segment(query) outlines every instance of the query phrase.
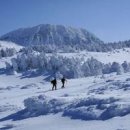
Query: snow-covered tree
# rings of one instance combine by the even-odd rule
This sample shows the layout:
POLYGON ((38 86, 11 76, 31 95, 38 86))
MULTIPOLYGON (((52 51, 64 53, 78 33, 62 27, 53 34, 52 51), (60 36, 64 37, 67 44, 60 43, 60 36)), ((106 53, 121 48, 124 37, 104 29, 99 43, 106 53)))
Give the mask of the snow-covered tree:
POLYGON ((17 51, 13 48, 3 48, 1 49, 0 47, 0 59, 2 57, 6 57, 13 56, 16 52, 17 51))
POLYGON ((103 67, 103 73, 105 74, 109 74, 111 70, 111 63, 107 63, 109 64, 104 64, 103 67))
POLYGON ((125 73, 130 71, 130 64, 127 63, 127 61, 124 61, 122 64, 122 66, 124 70, 125 73))
POLYGON ((110 72, 117 72, 117 74, 122 74, 124 71, 122 66, 118 63, 117 62, 113 62, 111 66, 110 72))
POLYGON ((15 71, 19 71, 18 64, 17 63, 17 59, 13 58, 11 59, 13 70, 15 71))
POLYGON ((125 62, 121 65, 119 63, 115 62, 114 62, 111 64, 104 64, 97 60, 92 57, 87 60, 86 60, 83 58, 77 58, 71 57, 73 58, 69 58, 62 56, 61 56, 56 53, 52 54, 47 54, 43 52, 38 52, 34 51, 30 50, 32 51, 21 52, 18 54, 16 58, 12 58, 10 66, 12 66, 13 70, 18 71, 25 71, 31 69, 36 69, 41 71, 42 72, 47 72, 51 74, 54 74, 59 73, 69 78, 75 78, 91 76, 95 76, 113 72, 117 72, 117 74, 121 74, 124 70, 124 67, 126 70, 124 71, 128 71, 130 66, 129 63, 125 62))

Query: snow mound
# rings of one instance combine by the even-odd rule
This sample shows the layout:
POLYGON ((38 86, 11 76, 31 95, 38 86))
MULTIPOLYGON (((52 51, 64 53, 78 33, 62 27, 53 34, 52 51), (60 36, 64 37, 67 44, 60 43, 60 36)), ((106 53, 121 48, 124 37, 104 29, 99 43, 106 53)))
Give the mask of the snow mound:
POLYGON ((10 111, 9 110, 11 111, 19 109, 19 108, 16 107, 18 106, 7 104, 5 105, 1 105, 0 108, 0 112, 10 111))
POLYGON ((120 89, 125 90, 123 91, 130 90, 130 82, 115 82, 112 84, 116 87, 113 87, 113 89, 118 89, 116 90, 120 89))
POLYGON ((75 101, 71 103, 72 104, 68 106, 65 110, 63 114, 64 116, 68 116, 74 119, 93 120, 106 120, 113 117, 119 116, 123 116, 129 113, 130 113, 130 105, 122 104, 123 105, 119 104, 118 103, 119 99, 116 99, 112 97, 104 99, 93 98, 89 97, 90 98, 79 99, 79 100, 75 102, 75 101))
POLYGON ((21 87, 21 89, 29 89, 34 88, 38 88, 40 87, 36 84, 32 83, 21 87))
POLYGON ((24 104, 27 110, 34 115, 53 113, 56 113, 61 111, 65 108, 63 106, 68 102, 63 98, 62 97, 57 99, 58 98, 54 98, 48 97, 44 95, 39 95, 41 96, 29 98, 25 100, 24 99, 24 104))
POLYGON ((120 103, 120 99, 112 98, 114 97, 104 98, 99 98, 89 97, 79 98, 61 97, 56 98, 52 97, 48 97, 44 95, 39 95, 41 96, 29 98, 25 100, 24 101, 25 108, 31 116, 43 115, 53 113, 63 112, 63 116, 68 116, 74 119, 91 120, 106 120, 110 118, 118 116, 122 116, 126 115, 130 113, 130 104, 125 103, 123 104, 120 103))
POLYGON ((120 90, 123 92, 127 91, 127 93, 130 89, 130 83, 129 79, 126 79, 125 83, 124 81, 117 81, 119 80, 115 81, 112 81, 107 84, 102 84, 104 85, 97 86, 97 88, 92 88, 94 89, 91 88, 88 93, 91 94, 89 93, 102 94, 108 93, 108 90, 110 92, 115 91, 119 92, 117 91, 120 90))

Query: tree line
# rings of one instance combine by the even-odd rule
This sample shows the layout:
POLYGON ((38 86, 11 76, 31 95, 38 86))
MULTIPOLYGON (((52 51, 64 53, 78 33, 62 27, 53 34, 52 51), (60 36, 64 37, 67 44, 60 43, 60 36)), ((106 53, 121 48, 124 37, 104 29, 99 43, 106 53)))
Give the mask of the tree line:
POLYGON ((83 77, 100 75, 104 74, 108 74, 114 72, 115 72, 118 74, 125 73, 130 71, 130 63, 129 63, 126 61, 125 61, 121 64, 120 64, 116 62, 105 64, 92 57, 86 60, 85 61, 84 57, 80 58, 76 58, 72 57, 73 58, 68 58, 64 56, 56 55, 58 54, 54 53, 50 55, 47 54, 42 52, 41 53, 34 51, 33 52, 21 53, 18 54, 16 58, 12 58, 11 61, 11 63, 6 63, 6 69, 11 70, 18 72, 21 72, 34 69, 39 70, 43 72, 47 72, 51 74, 59 73, 69 78, 76 78, 83 77))

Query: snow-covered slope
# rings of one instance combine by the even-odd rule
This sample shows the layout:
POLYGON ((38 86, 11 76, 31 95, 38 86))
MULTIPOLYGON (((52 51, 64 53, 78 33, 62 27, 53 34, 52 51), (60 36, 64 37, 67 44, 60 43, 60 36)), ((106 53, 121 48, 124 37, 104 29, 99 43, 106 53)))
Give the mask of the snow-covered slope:
POLYGON ((50 44, 58 46, 69 45, 69 46, 71 45, 75 46, 78 45, 82 45, 82 47, 86 46, 86 44, 95 44, 104 43, 95 36, 84 29, 78 29, 70 27, 66 27, 61 25, 56 25, 42 24, 37 26, 29 28, 22 28, 11 32, 4 35, 0 38, 2 40, 11 41, 21 45, 26 46, 35 44, 50 44))
POLYGON ((2 83, 0 86, 0 128, 3 129, 11 128, 15 130, 25 130, 30 129, 34 130, 37 129, 41 130, 44 128, 47 130, 55 130, 59 129, 68 130, 85 130, 87 129, 92 130, 96 129, 111 130, 119 130, 117 129, 129 130, 130 128, 129 124, 130 114, 129 116, 130 110, 130 94, 129 96, 130 88, 130 73, 125 74, 116 76, 115 74, 107 75, 103 78, 101 76, 95 77, 91 77, 78 79, 68 80, 65 89, 60 89, 62 84, 58 80, 58 90, 54 91, 51 91, 51 84, 45 81, 46 76, 35 76, 34 72, 33 75, 26 75, 22 76, 21 74, 14 75, 10 75, 0 74, 0 82, 2 83))
MULTIPOLYGON (((22 73, 15 73, 15 75, 8 74, 8 73, 5 69, 5 62, 10 61, 12 57, 5 57, 0 59, 0 129, 3 130, 9 129, 16 130, 44 130, 55 130, 59 129, 66 130, 97 130, 95 129, 104 130, 130 130, 129 119, 130 121, 130 73, 124 73, 121 75, 117 75, 113 73, 105 75, 93 76, 85 78, 73 79, 68 79, 65 85, 65 89, 61 89, 61 83, 58 79, 58 89, 55 91, 51 91, 52 85, 45 79, 50 79, 49 76, 51 75, 36 73, 38 72, 34 70, 30 70, 26 72, 22 73)), ((114 62, 115 61, 121 63, 125 61, 130 62, 129 58, 130 52, 129 47, 124 49, 116 50, 112 52, 85 52, 87 51, 76 53, 58 53, 58 54, 68 58, 72 57, 85 58, 86 60, 91 57, 93 57, 98 60, 104 63, 114 62)), ((9 46, 5 42, 1 42, 3 46, 9 46)), ((20 49, 18 45, 18 47, 12 44, 12 45, 18 49, 20 49)))
POLYGON ((110 63, 114 62, 123 63, 125 61, 130 62, 130 57, 129 59, 130 55, 130 48, 125 48, 123 49, 117 49, 113 51, 109 52, 88 52, 84 51, 76 53, 58 53, 58 55, 64 56, 68 58, 73 58, 71 57, 78 58, 84 58, 86 60, 89 58, 93 57, 93 58, 98 60, 99 61, 103 63, 110 63))
POLYGON ((15 43, 11 42, 4 41, 0 41, 0 49, 11 48, 13 48, 18 51, 22 48, 23 48, 23 47, 15 43))

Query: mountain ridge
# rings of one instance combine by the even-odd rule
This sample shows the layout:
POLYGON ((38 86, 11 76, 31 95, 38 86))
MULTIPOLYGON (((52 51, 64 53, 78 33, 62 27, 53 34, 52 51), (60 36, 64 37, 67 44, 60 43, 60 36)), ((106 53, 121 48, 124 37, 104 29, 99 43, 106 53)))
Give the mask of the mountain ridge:
POLYGON ((23 46, 26 46, 40 44, 54 44, 57 46, 64 44, 69 45, 75 45, 80 44, 84 46, 87 44, 104 43, 103 41, 102 41, 93 34, 89 32, 85 29, 81 28, 76 28, 69 26, 57 25, 45 24, 41 24, 39 25, 27 28, 20 28, 16 30, 10 32, 6 34, 1 36, 0 39, 0 40, 11 41, 23 46))

